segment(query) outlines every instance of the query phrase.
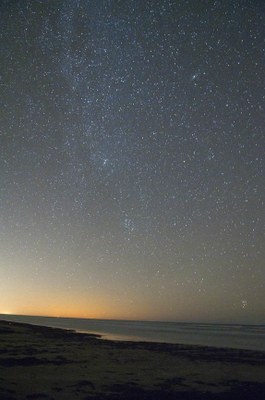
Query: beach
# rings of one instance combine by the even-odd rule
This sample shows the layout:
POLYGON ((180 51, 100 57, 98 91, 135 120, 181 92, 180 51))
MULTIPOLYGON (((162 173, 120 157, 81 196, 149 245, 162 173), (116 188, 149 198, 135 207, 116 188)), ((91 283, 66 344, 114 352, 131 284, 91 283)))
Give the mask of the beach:
POLYGON ((189 400, 206 399, 225 399, 256 400, 265 398, 265 352, 246 350, 160 343, 110 341, 102 340, 96 335, 83 334, 68 330, 4 321, 0 321, 0 400, 29 399, 110 399, 178 399, 189 400))

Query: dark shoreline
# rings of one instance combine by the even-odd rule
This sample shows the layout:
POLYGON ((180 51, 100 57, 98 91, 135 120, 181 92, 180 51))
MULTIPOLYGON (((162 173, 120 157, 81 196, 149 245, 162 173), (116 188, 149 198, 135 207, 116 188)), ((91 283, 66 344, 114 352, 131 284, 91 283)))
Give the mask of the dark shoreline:
POLYGON ((265 399, 265 352, 260 351, 207 347, 203 346, 147 342, 98 340, 100 335, 75 332, 76 331, 0 320, 0 400, 29 399, 110 399, 143 399, 222 400, 238 399, 242 400, 265 399))
POLYGON ((264 334, 265 324, 255 325, 203 323, 179 322, 166 322, 166 324, 174 324, 174 330, 169 332, 171 335, 176 329, 177 335, 173 335, 169 341, 169 336, 157 334, 157 330, 164 329, 163 325, 159 328, 159 324, 164 324, 164 321, 145 321, 97 319, 77 318, 73 318, 21 315, 16 315, 0 314, 0 320, 4 320, 12 322, 24 323, 32 325, 49 327, 75 331, 79 333, 97 334, 104 340, 116 341, 143 342, 194 345, 205 347, 228 348, 235 349, 259 351, 265 351, 265 342, 259 336, 259 328, 261 327, 264 340, 264 334), (187 326, 192 326, 191 335, 189 328, 185 336, 181 330, 187 326), (225 326, 225 331, 222 335, 222 328, 216 335, 215 326, 220 327, 225 326), (201 331, 201 326, 206 327, 210 326, 210 331, 205 335, 204 327, 201 331), (148 325, 138 328, 138 323, 143 324, 151 324, 155 323, 155 327, 148 325), (253 340, 252 330, 256 333, 253 340), (111 323, 109 326, 109 322, 114 322, 114 329, 111 323), (178 330, 180 326, 180 334, 178 337, 178 330), (246 333, 249 340, 246 342, 246 333), (155 331, 155 335, 151 334, 155 331))

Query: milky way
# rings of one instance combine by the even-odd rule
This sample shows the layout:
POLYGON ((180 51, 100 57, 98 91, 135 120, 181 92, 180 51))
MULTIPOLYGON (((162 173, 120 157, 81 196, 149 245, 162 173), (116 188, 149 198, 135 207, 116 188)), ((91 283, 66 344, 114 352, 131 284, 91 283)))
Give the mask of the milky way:
POLYGON ((264 216, 264 114, 265 5, 263 1, 165 1, 63 0, 55 1, 1 0, 1 41, 0 232, 0 312, 116 318, 163 319, 181 321, 264 322, 265 283, 264 216))

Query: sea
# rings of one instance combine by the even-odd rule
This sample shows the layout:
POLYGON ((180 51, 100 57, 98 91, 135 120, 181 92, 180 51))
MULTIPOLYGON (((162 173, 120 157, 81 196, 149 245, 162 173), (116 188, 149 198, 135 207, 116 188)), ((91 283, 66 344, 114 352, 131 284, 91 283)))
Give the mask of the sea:
POLYGON ((229 348, 244 349, 265 351, 265 325, 216 324, 206 323, 183 323, 177 322, 143 321, 111 320, 92 319, 64 318, 12 315, 0 314, 0 319, 2 320, 27 323, 31 324, 65 329, 83 333, 89 333, 101 335, 101 339, 120 341, 137 341, 167 343, 173 343, 220 347, 229 348))

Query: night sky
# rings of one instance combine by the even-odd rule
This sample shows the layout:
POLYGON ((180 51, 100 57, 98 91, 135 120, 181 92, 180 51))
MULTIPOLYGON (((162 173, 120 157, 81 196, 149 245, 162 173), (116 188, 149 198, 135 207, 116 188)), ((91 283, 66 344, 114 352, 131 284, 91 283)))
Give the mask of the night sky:
POLYGON ((0 141, 0 313, 82 317, 185 321, 265 323, 265 239, 264 235, 265 99, 265 2, 256 0, 219 0, 213 1, 175 0, 1 0, 0 141))

